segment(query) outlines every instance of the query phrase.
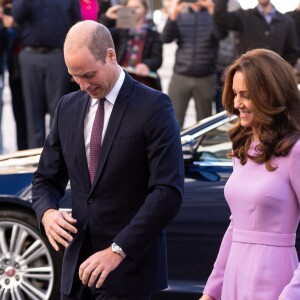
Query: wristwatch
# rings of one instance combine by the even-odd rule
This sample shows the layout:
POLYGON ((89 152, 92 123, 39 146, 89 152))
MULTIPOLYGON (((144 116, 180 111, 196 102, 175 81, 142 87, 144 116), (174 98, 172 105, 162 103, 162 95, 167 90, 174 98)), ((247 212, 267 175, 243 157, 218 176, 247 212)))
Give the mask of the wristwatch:
POLYGON ((126 255, 120 246, 118 245, 114 242, 113 242, 111 246, 113 252, 119 254, 123 259, 127 256, 126 255))

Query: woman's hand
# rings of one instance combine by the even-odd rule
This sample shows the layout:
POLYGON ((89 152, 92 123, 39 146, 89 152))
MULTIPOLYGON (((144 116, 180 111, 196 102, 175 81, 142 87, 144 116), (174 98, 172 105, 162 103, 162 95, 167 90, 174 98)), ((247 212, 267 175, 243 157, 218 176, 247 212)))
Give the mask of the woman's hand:
POLYGON ((137 63, 135 70, 137 75, 143 76, 147 76, 148 75, 150 71, 149 67, 145 64, 143 63, 139 63, 138 65, 137 63))
POLYGON ((115 5, 111 7, 106 11, 105 16, 109 18, 110 19, 116 20, 118 17, 118 10, 123 7, 125 6, 122 5, 115 5))
POLYGON ((199 300, 216 300, 216 299, 212 297, 207 295, 203 295, 199 300))
POLYGON ((3 15, 2 18, 3 26, 6 28, 10 28, 15 26, 13 17, 8 15, 3 15))

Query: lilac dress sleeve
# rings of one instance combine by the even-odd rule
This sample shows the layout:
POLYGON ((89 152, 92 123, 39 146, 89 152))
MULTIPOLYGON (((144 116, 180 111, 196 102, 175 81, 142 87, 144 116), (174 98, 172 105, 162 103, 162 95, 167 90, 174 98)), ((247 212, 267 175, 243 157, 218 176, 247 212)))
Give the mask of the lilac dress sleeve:
MULTIPOLYGON (((298 142, 293 148, 292 150, 289 169, 290 179, 290 183, 292 188, 295 193, 297 199, 300 207, 300 142, 298 142)), ((279 298, 282 299, 295 300, 299 300, 300 298, 300 266, 297 266, 299 267, 295 270, 294 275, 290 282, 283 290, 279 298)))
POLYGON ((203 292, 203 294, 208 295, 212 297, 217 300, 221 299, 221 295, 224 273, 227 261, 229 255, 232 242, 232 232, 233 228, 232 223, 232 219, 231 222, 223 238, 219 252, 216 261, 215 261, 213 270, 211 274, 208 279, 207 283, 203 292))

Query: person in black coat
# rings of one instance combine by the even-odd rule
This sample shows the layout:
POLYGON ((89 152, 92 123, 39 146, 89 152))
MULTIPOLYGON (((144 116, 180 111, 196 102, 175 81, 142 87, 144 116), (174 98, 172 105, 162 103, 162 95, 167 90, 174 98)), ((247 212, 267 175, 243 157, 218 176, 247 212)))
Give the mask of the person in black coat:
POLYGON ((277 53, 293 66, 296 62, 299 50, 297 43, 296 29, 291 18, 278 12, 275 7, 271 4, 270 0, 258 0, 258 4, 256 8, 245 10, 241 9, 234 12, 229 12, 227 8, 228 0, 216 0, 214 17, 215 23, 228 29, 238 31, 240 41, 237 47, 237 54, 240 55, 252 49, 259 48, 266 48, 277 53))
POLYGON ((178 46, 176 51, 174 67, 174 71, 168 89, 168 94, 172 100, 179 125, 183 128, 186 112, 190 99, 193 98, 195 103, 197 122, 212 115, 212 103, 215 97, 216 83, 216 65, 219 40, 226 36, 227 31, 219 28, 213 23, 214 3, 212 0, 197 0, 192 3, 176 0, 173 5, 168 14, 168 18, 162 33, 162 39, 163 43, 170 43, 176 41, 178 46))
POLYGON ((297 35, 298 48, 299 50, 297 62, 294 67, 294 69, 297 79, 297 81, 300 85, 300 1, 297 7, 294 11, 287 12, 287 15, 291 17, 293 20, 296 27, 297 35))

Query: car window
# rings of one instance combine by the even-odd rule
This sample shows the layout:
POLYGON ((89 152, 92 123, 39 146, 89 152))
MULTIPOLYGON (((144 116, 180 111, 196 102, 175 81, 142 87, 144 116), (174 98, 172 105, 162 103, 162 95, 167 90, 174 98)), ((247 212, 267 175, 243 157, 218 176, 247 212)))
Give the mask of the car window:
POLYGON ((231 162, 231 158, 227 158, 226 154, 231 150, 232 146, 231 142, 228 136, 228 131, 232 125, 234 121, 230 121, 232 122, 227 122, 207 132, 202 136, 201 141, 196 149, 195 160, 201 162, 231 162))

